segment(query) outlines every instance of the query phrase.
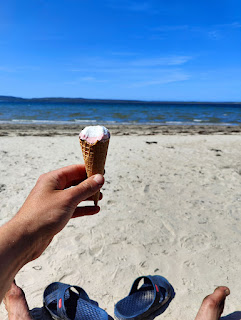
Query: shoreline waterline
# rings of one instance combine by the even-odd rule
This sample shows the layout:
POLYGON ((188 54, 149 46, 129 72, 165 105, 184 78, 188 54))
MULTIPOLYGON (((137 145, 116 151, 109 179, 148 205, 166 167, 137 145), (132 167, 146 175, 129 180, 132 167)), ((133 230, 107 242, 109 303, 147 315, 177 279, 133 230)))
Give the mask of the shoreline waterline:
MULTIPOLYGON (((157 124, 153 125, 133 124, 108 124, 104 123, 108 128, 112 135, 122 136, 131 135, 139 136, 144 135, 150 136, 161 135, 215 135, 213 134, 222 135, 241 135, 241 125, 224 125, 220 124, 210 125, 202 125, 198 124, 192 125, 175 125, 157 124)), ((91 123, 77 124, 44 124, 29 123, 25 124, 21 123, 0 123, 0 137, 9 136, 73 136, 78 135, 81 130, 87 125, 91 123)))
POLYGON ((13 119, 11 120, 0 120, 0 124, 14 125, 52 125, 56 126, 61 125, 67 125, 71 126, 76 125, 99 125, 97 124, 104 125, 114 125, 123 126, 127 125, 136 126, 159 126, 157 125, 165 126, 174 125, 181 126, 179 125, 187 126, 185 125, 192 126, 200 126, 198 125, 207 126, 239 126, 239 123, 227 123, 221 122, 223 123, 208 122, 197 119, 194 119, 194 121, 189 121, 185 122, 179 121, 175 121, 153 122, 141 122, 131 121, 123 122, 109 121, 87 120, 72 120, 74 121, 69 120, 65 121, 47 120, 37 120, 31 119, 33 120, 19 119, 13 119))

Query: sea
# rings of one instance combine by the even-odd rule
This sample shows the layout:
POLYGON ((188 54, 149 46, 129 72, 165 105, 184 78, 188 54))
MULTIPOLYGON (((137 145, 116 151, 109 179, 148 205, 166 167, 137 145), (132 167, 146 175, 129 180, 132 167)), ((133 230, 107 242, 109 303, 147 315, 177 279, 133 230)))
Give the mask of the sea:
POLYGON ((223 125, 234 126, 241 125, 241 103, 169 103, 128 102, 123 103, 115 102, 79 102, 81 103, 40 101, 8 102, 0 102, 0 123, 23 124, 81 124, 113 124, 120 125, 124 124, 141 125, 156 125, 160 124, 165 125, 223 125))

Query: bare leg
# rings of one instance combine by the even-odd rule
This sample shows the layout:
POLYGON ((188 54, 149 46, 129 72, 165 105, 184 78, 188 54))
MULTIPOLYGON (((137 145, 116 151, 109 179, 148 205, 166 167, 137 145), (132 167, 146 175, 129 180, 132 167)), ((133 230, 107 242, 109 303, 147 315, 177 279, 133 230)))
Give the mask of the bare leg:
POLYGON ((13 281, 10 288, 6 294, 4 298, 4 301, 5 307, 8 313, 8 319, 11 320, 30 320, 32 319, 30 315, 28 306, 25 297, 24 293, 21 288, 19 288, 13 281))
POLYGON ((222 286, 217 288, 216 288, 214 292, 210 295, 205 298, 204 299, 196 317, 195 320, 216 320, 220 319, 220 317, 223 311, 226 297, 230 294, 230 292, 229 288, 222 286))

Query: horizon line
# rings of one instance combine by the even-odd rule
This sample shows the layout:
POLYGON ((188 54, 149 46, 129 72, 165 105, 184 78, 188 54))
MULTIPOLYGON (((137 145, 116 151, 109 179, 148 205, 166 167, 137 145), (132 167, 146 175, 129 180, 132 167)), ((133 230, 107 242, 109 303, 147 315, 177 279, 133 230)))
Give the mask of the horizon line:
POLYGON ((29 101, 33 100, 52 100, 56 99, 63 100, 78 100, 89 101, 108 102, 108 101, 112 102, 119 101, 117 102, 136 103, 206 103, 215 103, 224 104, 232 103, 241 104, 241 101, 217 101, 197 100, 147 100, 127 99, 119 99, 99 98, 95 98, 67 97, 34 97, 28 98, 12 96, 4 95, 0 95, 0 101, 1 103, 1 99, 8 100, 6 99, 12 100, 10 99, 21 100, 25 100, 29 101))

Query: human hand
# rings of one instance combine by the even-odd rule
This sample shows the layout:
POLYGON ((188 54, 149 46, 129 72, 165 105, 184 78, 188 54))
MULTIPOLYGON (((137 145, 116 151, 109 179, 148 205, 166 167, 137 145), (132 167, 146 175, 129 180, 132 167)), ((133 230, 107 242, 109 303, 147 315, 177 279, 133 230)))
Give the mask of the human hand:
POLYGON ((95 194, 100 189, 104 183, 104 179, 102 175, 98 174, 86 179, 86 173, 84 165, 73 165, 41 175, 22 207, 14 218, 25 230, 26 239, 31 239, 31 247, 28 251, 28 261, 36 259, 46 248, 57 233, 62 230, 69 220, 72 218, 88 215, 92 215, 98 213, 100 209, 98 206, 90 206, 78 207, 79 203, 85 200, 91 200, 91 196, 95 194))

